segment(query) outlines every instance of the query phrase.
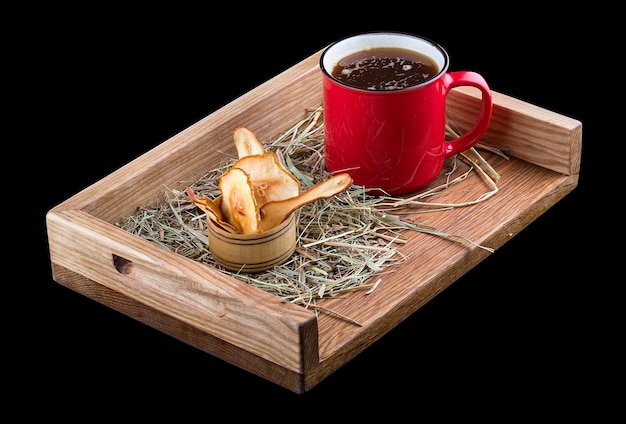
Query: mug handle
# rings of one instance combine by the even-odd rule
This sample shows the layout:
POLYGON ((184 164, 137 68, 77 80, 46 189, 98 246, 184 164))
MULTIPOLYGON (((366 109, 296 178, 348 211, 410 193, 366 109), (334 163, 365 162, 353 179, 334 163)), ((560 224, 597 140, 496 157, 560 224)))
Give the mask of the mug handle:
POLYGON ((444 85, 447 95, 451 89, 460 86, 471 86, 479 89, 482 95, 480 112, 474 125, 467 131, 456 139, 448 140, 444 143, 444 154, 446 158, 466 150, 478 143, 487 131, 491 119, 493 104, 491 90, 484 78, 480 74, 470 71, 455 71, 444 74, 444 85))

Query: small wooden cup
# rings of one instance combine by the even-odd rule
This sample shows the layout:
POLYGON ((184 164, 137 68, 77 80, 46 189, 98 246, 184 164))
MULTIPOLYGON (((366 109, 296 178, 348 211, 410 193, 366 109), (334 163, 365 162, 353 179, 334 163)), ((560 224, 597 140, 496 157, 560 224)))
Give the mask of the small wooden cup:
POLYGON ((294 213, 279 225, 260 234, 237 234, 226 231, 208 218, 208 230, 209 248, 214 259, 227 270, 236 272, 253 273, 261 272, 283 263, 292 256, 296 246, 296 218, 294 213))

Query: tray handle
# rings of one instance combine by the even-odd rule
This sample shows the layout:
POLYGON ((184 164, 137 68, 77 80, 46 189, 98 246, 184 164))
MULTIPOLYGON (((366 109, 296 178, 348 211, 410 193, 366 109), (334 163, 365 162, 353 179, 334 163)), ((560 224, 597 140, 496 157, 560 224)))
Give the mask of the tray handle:
POLYGON ((217 270, 160 247, 79 210, 55 211, 47 213, 48 237, 52 262, 90 279, 142 304, 173 317, 182 322, 292 371, 301 372, 317 365, 319 361, 317 330, 317 320, 313 312, 227 276, 217 270))

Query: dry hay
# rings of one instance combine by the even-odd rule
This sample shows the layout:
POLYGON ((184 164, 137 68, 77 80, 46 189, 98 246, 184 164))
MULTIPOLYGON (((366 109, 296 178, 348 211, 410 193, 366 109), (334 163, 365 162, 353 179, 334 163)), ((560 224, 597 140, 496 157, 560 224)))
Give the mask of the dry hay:
MULTIPOLYGON (((480 144, 453 158, 445 183, 408 197, 377 196, 369 194, 363 187, 354 185, 346 191, 330 198, 317 201, 298 209, 297 250, 288 261, 265 272, 254 274, 226 271, 213 260, 208 244, 206 214, 191 202, 184 191, 166 189, 160 202, 152 206, 143 206, 124 222, 117 224, 123 229, 188 258, 216 268, 233 277, 291 302, 316 309, 316 300, 357 290, 374 290, 380 278, 371 278, 393 271, 394 266, 401 264, 408 258, 397 249, 404 244, 403 234, 407 231, 417 231, 463 243, 477 245, 461 235, 447 234, 415 221, 416 210, 423 209, 430 213, 468 206, 487 200, 496 193, 499 176, 478 152, 478 147, 505 156, 500 152, 480 144), (459 184, 472 172, 478 172, 490 189, 476 199, 459 203, 429 203, 429 198, 455 184, 459 184), (463 171, 458 165, 461 161, 467 165, 463 171)), ((267 150, 273 150, 285 168, 299 179, 303 190, 330 176, 324 166, 322 109, 318 108, 307 112, 303 120, 275 140, 265 144, 267 150)), ((234 162, 234 158, 224 162, 191 185, 197 195, 214 199, 221 194, 218 188, 219 177, 234 162)), ((447 129, 448 137, 458 136, 459 131, 449 124, 447 129)), ((476 245, 490 252, 494 249, 476 245)))

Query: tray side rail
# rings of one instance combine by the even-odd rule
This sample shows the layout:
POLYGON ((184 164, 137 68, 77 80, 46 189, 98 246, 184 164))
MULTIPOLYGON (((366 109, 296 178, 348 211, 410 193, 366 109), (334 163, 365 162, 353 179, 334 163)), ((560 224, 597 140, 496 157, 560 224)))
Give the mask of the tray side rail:
MULTIPOLYGON (((579 173, 582 144, 582 123, 577 120, 503 94, 498 92, 493 92, 493 109, 492 118, 488 130, 483 139, 484 143, 497 147, 506 154, 543 167, 564 175, 574 175, 579 173)), ((464 132, 475 120, 480 103, 479 91, 471 87, 458 87, 451 91, 447 100, 447 111, 450 121, 464 132)))
POLYGON ((302 373, 316 366, 319 361, 317 318, 313 312, 231 278, 216 270, 167 250, 80 211, 70 210, 48 212, 47 221, 50 255, 53 263, 77 273, 136 301, 172 316, 183 322, 294 372, 302 373))

